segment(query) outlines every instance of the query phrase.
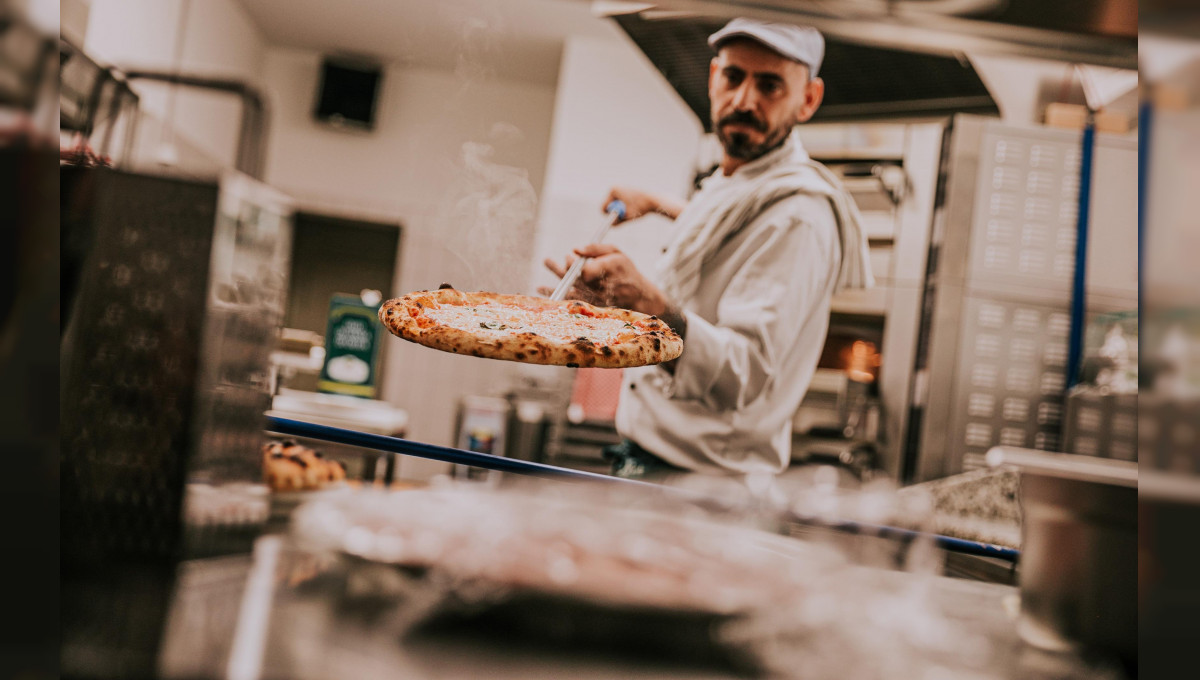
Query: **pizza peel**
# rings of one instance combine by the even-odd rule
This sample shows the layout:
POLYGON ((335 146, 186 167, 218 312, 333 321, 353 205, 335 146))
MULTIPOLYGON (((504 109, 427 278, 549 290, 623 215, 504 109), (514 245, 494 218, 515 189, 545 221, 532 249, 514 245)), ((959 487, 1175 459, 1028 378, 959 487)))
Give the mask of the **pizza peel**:
MULTIPOLYGON (((578 257, 567 270, 559 283, 548 298, 553 301, 562 301, 573 286, 578 278, 584 265, 590 258, 584 257, 578 257)), ((601 242, 609 230, 619 219, 623 219, 626 213, 626 206, 621 200, 614 200, 606 206, 606 219, 594 237, 589 243, 597 243, 601 242)))

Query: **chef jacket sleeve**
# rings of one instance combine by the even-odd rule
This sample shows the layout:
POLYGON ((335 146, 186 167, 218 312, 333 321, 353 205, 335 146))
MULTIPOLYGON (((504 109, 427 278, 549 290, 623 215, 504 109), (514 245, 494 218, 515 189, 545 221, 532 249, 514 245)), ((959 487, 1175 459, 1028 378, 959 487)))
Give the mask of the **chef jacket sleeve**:
POLYGON ((840 250, 832 210, 814 215, 797 215, 786 200, 759 217, 766 225, 752 225, 752 237, 741 246, 751 251, 720 296, 715 321, 707 320, 695 312, 685 310, 687 325, 684 352, 678 360, 670 391, 672 398, 699 400, 718 410, 739 409, 754 401, 776 378, 788 379, 777 375, 781 360, 813 313, 828 313, 827 298, 831 293, 840 250))

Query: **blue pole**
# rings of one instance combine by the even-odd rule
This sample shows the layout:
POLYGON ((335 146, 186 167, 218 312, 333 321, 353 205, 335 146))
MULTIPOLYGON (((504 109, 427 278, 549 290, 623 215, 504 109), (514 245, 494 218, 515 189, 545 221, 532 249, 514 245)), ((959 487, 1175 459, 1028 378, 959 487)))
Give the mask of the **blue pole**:
MULTIPOLYGON (((596 481, 637 486, 678 495, 682 498, 704 500, 702 496, 693 492, 650 483, 575 470, 398 438, 332 427, 283 418, 266 416, 266 430, 279 434, 359 447, 506 472, 567 481, 596 481)), ((830 522, 790 515, 792 520, 849 532, 879 536, 908 542, 926 534, 906 529, 846 521, 830 522)), ((993 545, 938 535, 931 535, 937 546, 949 551, 992 557, 1015 562, 1019 555, 1018 551, 993 545)))
POLYGON ((1142 295, 1143 287, 1143 258, 1145 223, 1145 210, 1146 192, 1152 123, 1153 107, 1151 101, 1147 98, 1140 103, 1139 114, 1138 180, 1138 320, 1140 328, 1143 302, 1142 295))
POLYGON ((571 481, 597 481, 641 485, 657 487, 643 482, 509 458, 404 439, 268 416, 266 427, 268 431, 284 435, 299 437, 417 457, 505 472, 571 481))
POLYGON ((1077 218, 1077 239, 1075 251, 1075 266, 1072 289, 1071 312, 1067 369, 1067 384, 1070 388, 1078 383, 1083 350, 1084 332, 1086 321, 1086 274, 1091 186, 1095 131, 1094 122, 1090 114, 1083 132, 1077 218))

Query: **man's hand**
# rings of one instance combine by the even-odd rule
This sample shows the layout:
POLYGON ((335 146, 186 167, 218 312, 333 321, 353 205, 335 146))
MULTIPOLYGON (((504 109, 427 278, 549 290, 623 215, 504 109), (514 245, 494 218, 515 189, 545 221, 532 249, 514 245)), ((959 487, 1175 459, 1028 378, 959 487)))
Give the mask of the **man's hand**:
POLYGON ((626 206, 625 217, 617 221, 618 224, 625 221, 636 219, 650 213, 662 214, 672 220, 676 218, 685 206, 676 200, 630 188, 622 187, 614 187, 610 191, 603 204, 602 210, 614 200, 621 200, 626 206))
MULTIPOLYGON (((545 260, 545 266, 560 279, 578 256, 591 258, 584 265, 574 287, 567 297, 602 306, 615 306, 661 317, 669 306, 666 296, 646 277, 638 271, 630 259, 615 246, 604 244, 592 244, 575 250, 562 267, 552 259, 545 260)), ((551 289, 544 288, 539 291, 547 295, 551 289)))

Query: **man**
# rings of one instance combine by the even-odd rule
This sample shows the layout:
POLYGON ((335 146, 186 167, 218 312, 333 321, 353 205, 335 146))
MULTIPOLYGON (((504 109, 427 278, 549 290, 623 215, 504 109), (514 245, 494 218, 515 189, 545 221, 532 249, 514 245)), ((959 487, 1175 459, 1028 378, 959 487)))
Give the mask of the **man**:
MULTIPOLYGON (((752 474, 781 472, 790 461, 791 422, 815 370, 827 332, 831 295, 844 288, 873 284, 856 210, 833 173, 808 158, 793 127, 810 119, 821 103, 825 84, 818 76, 825 42, 814 28, 735 19, 708 39, 716 54, 710 65, 709 89, 713 127, 724 151, 719 170, 706 179, 688 204, 630 189, 614 188, 606 200, 621 199, 627 206, 626 221, 655 211, 677 221, 677 234, 663 256, 663 272, 654 281, 637 270, 627 256, 611 245, 593 244, 577 249, 574 255, 588 257, 573 296, 593 302, 632 309, 661 317, 684 338, 684 353, 670 364, 626 370, 615 424, 625 442, 606 453, 613 459, 614 474, 637 477, 680 471, 752 474)), ((560 277, 566 268, 549 259, 545 265, 560 277)))

